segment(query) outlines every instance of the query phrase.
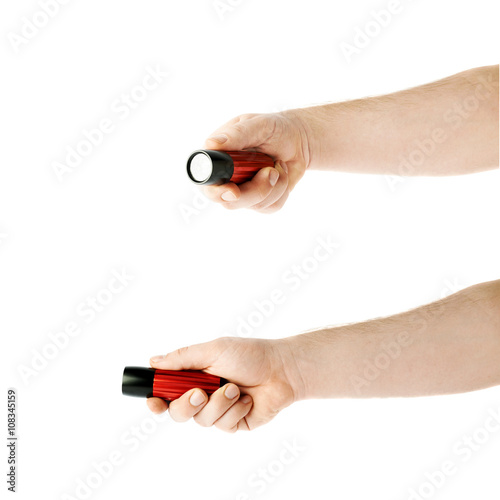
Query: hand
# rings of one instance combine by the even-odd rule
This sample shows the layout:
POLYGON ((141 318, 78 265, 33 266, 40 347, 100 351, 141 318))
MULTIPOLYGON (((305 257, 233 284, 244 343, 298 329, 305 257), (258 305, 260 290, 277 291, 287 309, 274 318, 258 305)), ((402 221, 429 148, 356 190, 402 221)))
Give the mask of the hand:
POLYGON ((198 424, 207 427, 214 425, 223 431, 251 430, 271 420, 279 411, 288 406, 297 399, 296 393, 287 377, 286 371, 289 366, 287 359, 288 351, 284 343, 278 340, 251 339, 224 337, 205 343, 182 348, 163 356, 151 357, 151 366, 158 369, 179 370, 200 370, 232 381, 219 389, 209 397, 202 389, 194 388, 169 404, 161 398, 148 398, 147 403, 153 413, 162 413, 168 409, 174 421, 183 422, 193 417, 198 424))
POLYGON ((262 169, 251 180, 239 185, 233 183, 205 186, 204 191, 207 197, 229 209, 250 208, 265 213, 274 212, 283 206, 290 192, 302 177, 310 162, 309 142, 305 124, 301 118, 297 109, 273 114, 245 114, 234 118, 218 129, 205 141, 206 149, 225 150, 242 150, 249 149, 259 151, 269 155, 275 160, 275 168, 270 167, 262 169))

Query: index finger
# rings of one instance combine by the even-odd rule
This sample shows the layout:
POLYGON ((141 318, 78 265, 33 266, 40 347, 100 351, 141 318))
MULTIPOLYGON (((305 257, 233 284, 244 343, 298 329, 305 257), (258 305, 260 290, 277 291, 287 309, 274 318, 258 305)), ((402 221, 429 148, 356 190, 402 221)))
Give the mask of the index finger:
POLYGON ((225 184, 215 185, 208 185, 202 186, 205 196, 214 202, 220 203, 224 201, 228 202, 240 200, 239 199, 241 196, 241 191, 239 187, 234 183, 230 182, 225 184))
POLYGON ((205 145, 208 149, 225 150, 241 150, 251 148, 258 148, 272 136, 273 132, 273 122, 267 115, 245 115, 252 117, 224 125, 213 134, 205 141, 205 145))
MULTIPOLYGON (((212 189, 205 188, 205 192, 210 199, 217 202, 226 201, 225 207, 230 209, 243 208, 249 208, 257 204, 262 202, 271 195, 280 177, 280 170, 274 167, 268 167, 260 170, 251 180, 244 183, 239 186, 234 185, 236 189, 232 188, 231 184, 216 186, 210 186, 212 189), (234 199, 229 197, 228 193, 234 194, 236 191, 239 195, 234 199)), ((286 186, 279 185, 278 190, 283 191, 286 186)), ((277 196, 281 196, 281 191, 277 196)))
POLYGON ((205 369, 213 363, 215 355, 212 348, 214 345, 213 341, 180 348, 165 355, 161 355, 150 358, 150 363, 152 367, 165 370, 201 370, 205 369))

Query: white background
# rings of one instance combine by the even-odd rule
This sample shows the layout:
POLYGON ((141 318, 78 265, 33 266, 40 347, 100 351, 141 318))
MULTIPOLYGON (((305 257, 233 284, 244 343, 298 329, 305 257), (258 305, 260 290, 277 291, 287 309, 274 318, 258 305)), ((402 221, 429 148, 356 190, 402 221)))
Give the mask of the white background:
POLYGON ((392 189, 386 177, 308 172, 281 212, 268 217, 248 211, 229 212, 212 204, 199 208, 198 192, 185 175, 185 159, 218 125, 243 112, 265 112, 385 93, 411 87, 470 68, 498 63, 498 26, 489 1, 402 1, 402 10, 349 64, 339 48, 371 19, 371 11, 387 8, 387 1, 307 2, 244 0, 220 15, 211 1, 70 1, 17 52, 11 40, 40 9, 36 1, 26 0, 1 5, 1 42, 0 301, 4 387, 18 388, 19 461, 18 499, 84 498, 75 490, 80 481, 98 481, 93 464, 120 452, 123 462, 89 494, 88 498, 171 498, 232 500, 249 498, 408 499, 446 459, 455 462, 458 471, 428 498, 450 499, 499 498, 500 433, 494 434, 466 462, 452 450, 456 443, 482 426, 490 409, 499 410, 500 387, 465 395, 407 400, 307 401, 286 409, 274 421, 254 432, 229 435, 190 423, 154 422, 143 400, 121 396, 120 384, 124 365, 147 365, 150 356, 236 332, 239 318, 246 318, 274 287, 284 290, 287 299, 251 336, 279 338, 324 325, 358 321, 407 310, 478 282, 499 278, 499 171, 455 178, 405 179, 392 189), (52 167, 105 117, 116 126, 75 169, 59 182, 52 167), (341 247, 293 292, 283 281, 283 273, 312 255, 318 237, 330 235, 341 247), (91 323, 76 313, 80 303, 106 287, 113 271, 124 268, 134 278, 91 323), (26 365, 72 320, 83 330, 26 384, 19 374, 19 365, 26 365), (149 65, 170 73, 125 120, 112 109, 113 102, 141 82, 149 65), (293 462, 281 468, 277 462, 286 440, 304 448, 293 462), (271 469, 273 481, 262 490, 251 481, 260 468, 271 469), (145 438, 135 450, 130 432, 142 424, 145 438))

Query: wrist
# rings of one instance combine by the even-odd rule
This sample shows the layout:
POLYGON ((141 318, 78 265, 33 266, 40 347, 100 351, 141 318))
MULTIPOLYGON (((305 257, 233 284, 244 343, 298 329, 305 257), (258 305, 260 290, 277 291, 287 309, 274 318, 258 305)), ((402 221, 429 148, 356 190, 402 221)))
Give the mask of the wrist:
POLYGON ((282 363, 283 374, 294 395, 294 401, 298 401, 313 398, 315 397, 313 388, 315 384, 314 380, 315 370, 315 366, 311 361, 314 357, 312 346, 307 340, 304 335, 298 335, 277 340, 277 346, 282 363))
POLYGON ((292 136, 297 143, 297 149, 302 154, 305 164, 305 170, 309 169, 317 154, 316 149, 315 123, 309 115, 306 108, 298 108, 282 111, 280 114, 286 124, 288 129, 292 132, 292 136))
POLYGON ((313 169, 332 169, 336 160, 334 145, 341 135, 343 129, 337 118, 336 120, 337 110, 335 103, 326 105, 316 106, 289 110, 290 115, 300 129, 306 138, 309 158, 308 168, 313 169))

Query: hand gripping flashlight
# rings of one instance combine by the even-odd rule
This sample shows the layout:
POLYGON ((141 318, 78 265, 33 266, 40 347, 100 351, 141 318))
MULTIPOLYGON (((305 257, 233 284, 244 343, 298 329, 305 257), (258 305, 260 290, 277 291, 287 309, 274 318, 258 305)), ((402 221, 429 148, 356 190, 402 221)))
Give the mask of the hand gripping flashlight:
POLYGON ((210 395, 229 381, 220 377, 199 371, 184 370, 182 371, 164 370, 141 367, 130 366, 124 368, 122 383, 122 395, 141 397, 158 397, 168 401, 172 401, 178 398, 191 389, 198 388, 203 390, 210 395))
POLYGON ((228 151, 206 150, 196 150, 189 157, 187 163, 187 171, 188 175, 193 182, 197 184, 222 184, 228 182, 232 182, 239 184, 249 180, 261 169, 267 167, 274 167, 274 160, 264 153, 253 151, 228 151))

